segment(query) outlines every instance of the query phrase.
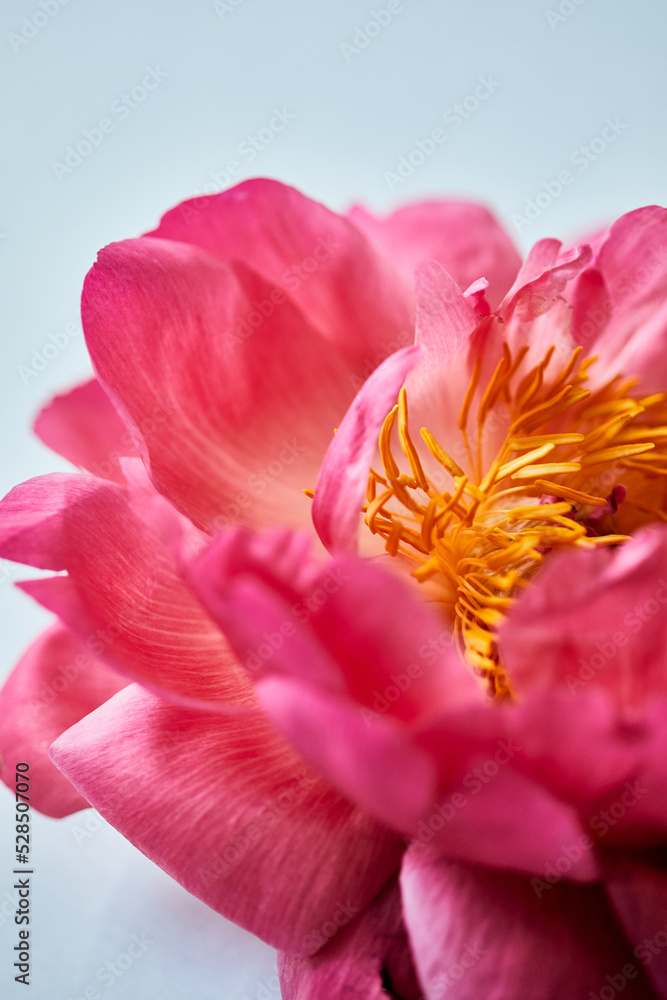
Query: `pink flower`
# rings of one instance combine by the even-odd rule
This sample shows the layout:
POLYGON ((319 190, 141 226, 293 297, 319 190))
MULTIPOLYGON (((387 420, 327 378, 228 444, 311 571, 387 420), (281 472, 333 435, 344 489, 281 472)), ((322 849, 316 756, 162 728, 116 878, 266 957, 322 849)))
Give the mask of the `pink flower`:
POLYGON ((457 203, 416 204, 381 221, 356 208, 346 220, 278 184, 257 180, 168 212, 155 234, 107 247, 87 278, 83 300, 84 329, 99 380, 55 400, 37 419, 40 437, 93 475, 45 476, 15 488, 0 505, 0 555, 66 574, 21 585, 61 620, 22 659, 3 690, 0 747, 5 761, 30 760, 36 805, 54 816, 92 805, 137 846, 204 901, 279 948, 282 994, 294 998, 396 996, 400 998, 667 997, 667 674, 664 607, 667 602, 665 327, 667 320, 667 211, 649 207, 625 216, 592 244, 563 250, 556 240, 542 240, 521 265, 511 243, 484 209, 457 203))

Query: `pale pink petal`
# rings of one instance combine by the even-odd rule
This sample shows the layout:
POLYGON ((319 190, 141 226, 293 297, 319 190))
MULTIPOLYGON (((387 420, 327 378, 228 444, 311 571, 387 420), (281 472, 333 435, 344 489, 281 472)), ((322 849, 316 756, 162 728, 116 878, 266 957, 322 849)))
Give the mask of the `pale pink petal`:
POLYGON ((629 855, 619 858, 611 866, 605 884, 606 891, 628 938, 634 946, 635 965, 646 970, 646 974, 662 999, 667 998, 667 858, 664 849, 653 858, 629 855))
POLYGON ((419 267, 416 274, 417 309, 416 342, 425 349, 425 357, 422 364, 436 368, 446 365, 459 348, 467 342, 480 321, 480 317, 448 273, 438 264, 430 263, 419 267))
POLYGON ((400 350, 385 360, 363 385, 346 414, 326 453, 316 482, 312 513, 314 525, 324 545, 331 550, 356 551, 361 508, 364 499, 370 467, 377 445, 378 435, 387 414, 394 404, 399 391, 407 375, 419 360, 421 350, 417 345, 400 350))
POLYGON ((320 935, 324 948, 311 958, 301 958, 285 953, 278 954, 278 965, 282 1000, 386 1000, 389 991, 402 1000, 421 1000, 422 990, 417 980, 403 923, 400 894, 397 882, 393 880, 352 923, 339 932, 334 919, 322 927, 320 935))
POLYGON ((354 223, 368 235, 380 251, 392 259, 410 280, 420 264, 435 260, 450 274, 462 290, 478 279, 485 278, 489 280, 489 302, 494 309, 510 287, 520 266, 520 257, 511 240, 489 211, 482 206, 460 201, 426 201, 400 208, 386 218, 374 217, 362 207, 355 206, 349 214, 354 223))
POLYGON ((82 641, 94 635, 102 642, 99 657, 128 676, 184 704, 229 707, 230 703, 246 707, 252 700, 252 689, 222 635, 180 577, 174 555, 158 533, 161 517, 180 517, 166 502, 153 493, 142 510, 141 497, 106 481, 78 475, 58 475, 32 480, 17 487, 0 505, 0 556, 68 572, 68 576, 21 583, 21 587, 61 618, 82 641), (162 505, 161 514, 156 514, 155 503, 162 505))
POLYGON ((519 290, 536 279, 556 263, 562 247, 561 241, 551 238, 544 238, 533 245, 525 259, 522 263, 513 283, 501 305, 499 311, 504 310, 509 304, 519 290))
POLYGON ((229 267, 203 250, 170 241, 144 238, 106 247, 85 281, 82 308, 85 336, 99 375, 144 443, 152 478, 158 489, 200 526, 207 528, 236 522, 310 524, 310 502, 301 492, 312 486, 335 426, 342 418, 354 394, 351 373, 332 345, 316 332, 282 291, 278 305, 271 300, 272 286, 240 264, 229 267), (260 307, 265 302, 268 315, 263 316, 260 307))
POLYGON ((667 371, 665 364, 665 338, 667 334, 667 310, 665 303, 667 288, 667 209, 656 206, 648 206, 628 213, 615 222, 597 255, 595 266, 601 273, 608 289, 611 303, 611 315, 599 340, 599 348, 610 369, 643 376, 642 387, 644 391, 663 390, 667 371))
POLYGON ((499 309, 500 314, 505 320, 515 315, 520 322, 532 321, 547 312, 562 293, 568 284, 587 267, 592 258, 592 249, 586 245, 578 246, 569 250, 558 252, 554 259, 554 252, 560 249, 559 241, 545 240, 537 244, 527 259, 512 289, 499 309))
MULTIPOLYGON (((424 852, 410 850, 405 857, 401 875, 404 915, 419 977, 429 1000, 553 1000, 598 998, 609 974, 614 974, 629 962, 636 966, 628 943, 614 919, 599 886, 576 886, 563 880, 541 887, 522 877, 450 861, 430 859, 424 852)), ((626 982, 622 997, 637 1000, 656 1000, 641 968, 634 979, 626 982)))
POLYGON ((34 425, 35 434, 50 448, 77 466, 103 478, 124 482, 119 463, 119 457, 139 454, 134 440, 97 379, 91 379, 68 392, 57 396, 39 413, 34 425))
POLYGON ((59 625, 53 625, 30 646, 8 677, 0 691, 0 757, 3 763, 2 779, 13 792, 16 784, 15 763, 29 763, 29 795, 30 806, 49 816, 59 818, 87 807, 88 803, 49 759, 48 752, 51 743, 67 729, 122 689, 126 683, 119 675, 103 666, 93 654, 97 647, 94 635, 85 645, 59 625))
POLYGON ((217 195, 184 202, 166 214, 150 236, 193 244, 224 260, 239 259, 263 276, 271 285, 286 292, 304 312, 313 328, 341 352, 356 375, 366 377, 383 357, 412 341, 412 280, 405 280, 390 262, 379 255, 355 225, 300 192, 275 180, 251 179, 217 195))
POLYGON ((61 736, 52 749, 53 760, 95 808, 132 843, 207 905, 279 948, 305 956, 319 949, 321 928, 340 911, 344 923, 364 908, 396 870, 403 846, 400 841, 339 796, 295 755, 264 717, 229 718, 172 707, 133 684, 61 736))

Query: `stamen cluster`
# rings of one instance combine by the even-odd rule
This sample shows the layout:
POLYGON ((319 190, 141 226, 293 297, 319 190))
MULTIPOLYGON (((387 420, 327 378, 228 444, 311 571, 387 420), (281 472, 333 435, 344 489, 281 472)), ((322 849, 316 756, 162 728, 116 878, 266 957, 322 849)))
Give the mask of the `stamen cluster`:
POLYGON ((426 471, 409 431, 407 393, 402 388, 398 402, 386 417, 378 440, 384 474, 370 469, 364 518, 372 533, 383 537, 388 554, 405 557, 417 564, 411 573, 447 608, 461 653, 495 696, 511 695, 511 686, 498 656, 496 630, 521 587, 526 585, 547 554, 555 549, 619 545, 644 522, 667 519, 664 509, 667 466, 667 393, 633 398, 638 379, 613 378, 594 392, 584 387, 594 358, 582 359, 580 347, 551 379, 546 376, 555 348, 519 379, 518 372, 529 349, 523 346, 514 357, 505 343, 503 354, 480 397, 481 358, 476 361, 458 420, 467 469, 462 468, 425 427, 419 431, 430 455, 452 486, 439 489, 426 471), (491 413, 506 427, 505 437, 490 464, 482 452, 491 413), (391 450, 395 426, 400 449, 411 470, 402 471, 391 450), (478 398, 475 432, 471 430, 471 409, 478 398))

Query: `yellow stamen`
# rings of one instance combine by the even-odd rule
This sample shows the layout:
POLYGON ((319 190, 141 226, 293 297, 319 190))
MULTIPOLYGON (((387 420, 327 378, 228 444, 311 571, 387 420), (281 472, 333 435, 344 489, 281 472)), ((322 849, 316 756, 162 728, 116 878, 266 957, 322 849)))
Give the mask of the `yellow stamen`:
POLYGON ((469 467, 464 469, 425 427, 419 431, 428 452, 420 454, 410 434, 407 395, 402 388, 397 405, 387 414, 378 440, 385 476, 370 470, 364 519, 372 532, 383 538, 389 554, 407 556, 416 563, 412 576, 429 587, 451 617, 456 644, 491 693, 511 697, 511 685, 499 657, 495 634, 519 589, 527 585, 549 550, 619 545, 631 537, 625 532, 654 519, 666 521, 667 467, 667 394, 659 393, 639 398, 629 395, 638 380, 615 378, 593 392, 583 386, 594 358, 581 359, 582 349, 577 347, 565 364, 549 378, 554 351, 551 347, 537 365, 524 372, 512 388, 529 348, 522 347, 514 357, 507 345, 485 388, 478 392, 482 362, 477 357, 457 421, 469 467), (489 416, 498 405, 508 432, 495 457, 482 469, 482 441, 489 416), (615 514, 603 514, 587 522, 595 508, 613 509, 606 498, 622 478, 628 497, 615 514), (474 459, 467 434, 471 412, 477 398, 477 447, 474 459), (451 493, 437 489, 431 478, 440 466, 452 479, 451 493), (395 424, 402 458, 391 450, 395 424))

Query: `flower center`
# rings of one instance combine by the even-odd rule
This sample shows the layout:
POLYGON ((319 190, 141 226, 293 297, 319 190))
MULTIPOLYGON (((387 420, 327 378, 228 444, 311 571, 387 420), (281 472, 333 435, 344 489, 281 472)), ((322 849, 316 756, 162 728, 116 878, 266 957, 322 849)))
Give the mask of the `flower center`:
POLYGON ((496 631, 520 588, 525 586, 548 553, 559 549, 618 545, 641 525, 657 519, 665 521, 665 478, 667 471, 667 392, 636 398, 630 394, 640 380, 615 377, 594 392, 583 387, 595 358, 581 359, 581 348, 576 349, 567 363, 549 379, 546 374, 555 349, 551 346, 539 363, 519 379, 517 372, 529 349, 525 346, 514 357, 505 343, 503 355, 483 392, 479 386, 482 359, 477 359, 458 419, 459 438, 445 450, 425 427, 420 431, 425 447, 421 456, 409 432, 407 394, 402 388, 398 402, 385 419, 378 441, 384 474, 370 469, 364 519, 373 534, 383 537, 388 554, 416 563, 411 574, 430 589, 430 596, 445 605, 460 651, 493 696, 511 696, 511 685, 498 655, 496 631), (487 456, 489 438, 500 442, 492 459, 487 456), (392 444, 396 423, 401 456, 392 444), (473 401, 478 399, 476 420, 472 420, 473 401), (467 471, 452 458, 452 452, 460 457, 467 471))

